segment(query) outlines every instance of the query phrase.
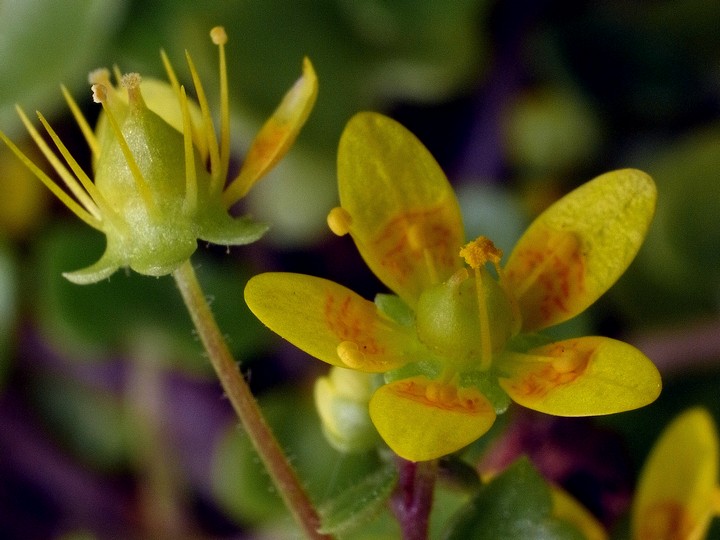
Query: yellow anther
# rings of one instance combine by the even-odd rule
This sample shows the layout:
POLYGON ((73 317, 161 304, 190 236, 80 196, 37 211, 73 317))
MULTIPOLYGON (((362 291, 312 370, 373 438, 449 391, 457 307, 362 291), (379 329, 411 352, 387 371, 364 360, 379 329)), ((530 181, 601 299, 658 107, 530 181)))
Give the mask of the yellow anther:
POLYGON ((336 350, 339 358, 347 367, 354 369, 360 369, 365 366, 365 355, 359 348, 357 343, 349 341, 343 341, 338 345, 336 350))
POLYGON ((349 233, 352 219, 349 213, 341 207, 334 207, 327 216, 327 223, 331 231, 338 236, 343 236, 349 233))
POLYGON ((425 396, 428 400, 432 402, 436 402, 440 401, 441 397, 441 388, 438 383, 430 382, 426 387, 425 392, 425 396))
POLYGON ((460 250, 459 254, 471 268, 478 269, 488 262, 495 264, 499 263, 502 257, 502 250, 496 247, 490 239, 483 236, 481 236, 467 244, 460 250))
POLYGON ((217 26, 212 28, 210 32, 210 36, 212 41, 215 45, 223 45, 227 43, 227 35, 223 26, 217 26))
POLYGON ((573 371, 579 367, 582 363, 582 359, 577 356, 579 355, 572 353, 559 357, 553 360, 552 363, 553 369, 558 373, 568 373, 573 371))

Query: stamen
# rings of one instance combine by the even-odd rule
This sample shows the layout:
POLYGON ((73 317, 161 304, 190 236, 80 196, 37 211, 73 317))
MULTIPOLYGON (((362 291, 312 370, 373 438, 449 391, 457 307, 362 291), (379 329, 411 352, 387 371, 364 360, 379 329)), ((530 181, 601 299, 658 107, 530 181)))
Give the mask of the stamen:
POLYGON ((501 260, 503 254, 501 250, 495 246, 493 242, 487 237, 481 236, 467 244, 460 250, 460 255, 471 268, 477 269, 489 262, 496 264, 501 260))
MULTIPOLYGON (((167 55, 164 50, 159 51, 169 81, 179 100, 181 95, 180 86, 177 76, 167 55)), ((198 141, 202 141, 201 136, 200 129, 196 126, 191 117, 191 121, 190 123, 192 136, 197 145, 202 156, 205 153, 200 148, 205 146, 198 141)))
POLYGON ((481 347, 480 356, 480 369, 484 371, 488 370, 491 366, 492 360, 492 342, 488 309, 485 300, 485 293, 482 272, 481 268, 475 268, 474 272, 476 280, 476 289, 480 330, 480 343, 481 347))
POLYGON ((334 207, 327 216, 327 223, 331 231, 338 236, 343 236, 349 233, 352 222, 352 218, 348 211, 340 207, 334 207))
POLYGON ((160 54, 168 79, 175 92, 179 95, 180 91, 178 79, 170 61, 165 51, 161 49, 160 54))
POLYGON ((101 221, 90 213, 73 199, 64 191, 46 174, 34 163, 0 130, 0 138, 16 156, 63 204, 79 218, 90 226, 100 231, 103 231, 101 221))
POLYGON ((99 68, 92 71, 88 74, 88 83, 92 85, 96 84, 100 84, 107 87, 111 87, 112 85, 110 79, 110 71, 106 68, 99 68))
POLYGON ((491 262, 497 267, 502 256, 502 251, 494 245, 492 241, 486 237, 481 236, 467 244, 461 249, 459 254, 474 271, 476 282, 476 290, 480 331, 480 341, 481 349, 480 353, 481 369, 486 370, 490 368, 492 361, 492 341, 488 308, 485 298, 485 289, 483 273, 483 267, 487 262, 491 262))
POLYGON ((228 89, 227 70, 225 50, 224 46, 227 42, 227 35, 223 27, 217 26, 212 29, 210 33, 211 38, 214 44, 218 45, 219 54, 220 98, 220 160, 221 166, 220 177, 224 179, 227 175, 229 164, 230 142, 229 113, 229 104, 228 89))
POLYGON ((215 45, 225 45, 227 42, 227 35, 223 26, 217 26, 212 28, 210 32, 211 39, 215 45))
POLYGON ((343 341, 338 345, 336 350, 339 358, 348 368, 357 369, 362 369, 365 365, 365 355, 359 348, 357 343, 350 341, 343 341))
POLYGON ((141 76, 137 73, 126 73, 121 80, 121 86, 127 90, 130 105, 138 107, 146 107, 145 103, 140 90, 141 76))
MULTIPOLYGON (((107 103, 112 105, 116 99, 118 99, 117 93, 110 79, 110 71, 105 68, 99 68, 89 73, 88 77, 88 81, 91 86, 95 85, 99 85, 103 86, 105 93, 105 97, 103 98, 107 103)), ((113 65, 113 75, 119 85, 122 78, 122 75, 117 65, 113 65)), ((95 100, 96 104, 101 101, 95 100)))
POLYGON ((73 192, 88 210, 101 220, 105 209, 109 208, 100 192, 87 174, 83 170, 60 139, 56 132, 52 128, 42 114, 38 112, 38 117, 63 157, 74 173, 76 178, 80 183, 87 193, 81 190, 73 192), (91 201, 86 201, 88 194, 91 199, 91 201))
MULTIPOLYGON (((78 181, 67 169, 60 161, 57 156, 49 147, 29 120, 20 106, 16 106, 16 110, 27 130, 42 153, 63 181, 63 182, 84 209, 100 222, 102 219, 101 213, 98 208, 91 198, 82 188, 78 181)), ((61 188, 60 190, 66 197, 59 197, 67 205, 65 198, 69 198, 61 188)))
POLYGON ((61 91, 85 139, 93 155, 97 156, 99 151, 98 147, 98 143, 93 130, 81 110, 65 86, 61 84, 61 91))
POLYGON ((107 98, 107 93, 106 86, 102 84, 94 84, 90 87, 93 93, 92 98, 95 103, 101 104, 105 102, 107 98))
POLYGON ((224 186, 225 178, 222 174, 223 167, 221 163, 217 138, 208 103, 205 92, 196 69, 188 52, 186 50, 186 60, 188 64, 200 107, 203 121, 203 129, 210 155, 210 166, 211 180, 210 193, 219 193, 224 186))
POLYGON ((145 180, 124 136, 121 129, 106 102, 107 93, 103 85, 96 84, 92 86, 93 95, 93 99, 101 104, 111 127, 116 137, 124 157, 132 175, 139 193, 143 199, 146 207, 149 213, 157 216, 157 206, 149 186, 145 180))
POLYGON ((183 131, 185 162, 186 185, 184 205, 183 211, 188 215, 194 215, 197 208, 197 179, 195 167, 194 150, 192 142, 191 125, 188 102, 184 86, 180 88, 180 102, 183 119, 183 131))

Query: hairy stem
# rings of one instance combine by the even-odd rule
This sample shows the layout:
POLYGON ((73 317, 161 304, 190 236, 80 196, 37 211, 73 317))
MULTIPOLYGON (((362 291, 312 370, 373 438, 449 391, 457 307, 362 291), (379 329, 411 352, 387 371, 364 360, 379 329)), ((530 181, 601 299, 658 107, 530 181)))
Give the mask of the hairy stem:
POLYGON ((225 340, 217 325, 189 259, 179 268, 173 274, 186 306, 221 384, 236 413, 268 471, 285 503, 309 539, 329 539, 330 537, 317 532, 320 525, 320 519, 313 505, 264 418, 260 409, 228 348, 225 340))
POLYGON ((428 539, 429 518, 432 505, 434 488, 438 470, 437 461, 413 462, 397 458, 399 476, 398 483, 389 503, 401 527, 403 540, 424 540, 428 539))

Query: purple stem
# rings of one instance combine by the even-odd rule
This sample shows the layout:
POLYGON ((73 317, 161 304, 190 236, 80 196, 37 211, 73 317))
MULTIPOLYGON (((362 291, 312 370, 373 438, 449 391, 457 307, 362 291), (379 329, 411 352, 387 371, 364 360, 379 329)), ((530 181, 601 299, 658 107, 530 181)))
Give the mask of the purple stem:
POLYGON ((399 475, 398 483, 390 499, 390 506, 400 526, 403 540, 424 540, 428 539, 429 518, 432 506, 434 487, 437 474, 437 461, 416 462, 408 461, 398 457, 397 464, 399 475))

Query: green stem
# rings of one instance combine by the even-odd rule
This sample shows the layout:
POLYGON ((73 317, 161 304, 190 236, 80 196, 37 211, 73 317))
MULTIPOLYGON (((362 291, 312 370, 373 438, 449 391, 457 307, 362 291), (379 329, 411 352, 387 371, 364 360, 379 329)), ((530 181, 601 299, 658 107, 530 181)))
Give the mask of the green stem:
POLYGON ((222 386, 237 415, 240 419, 257 452, 263 461, 285 503, 309 539, 331 539, 317 532, 320 525, 320 519, 313 505, 264 418, 260 409, 228 348, 225 340, 217 325, 189 259, 172 274, 175 279, 194 324, 222 386))

